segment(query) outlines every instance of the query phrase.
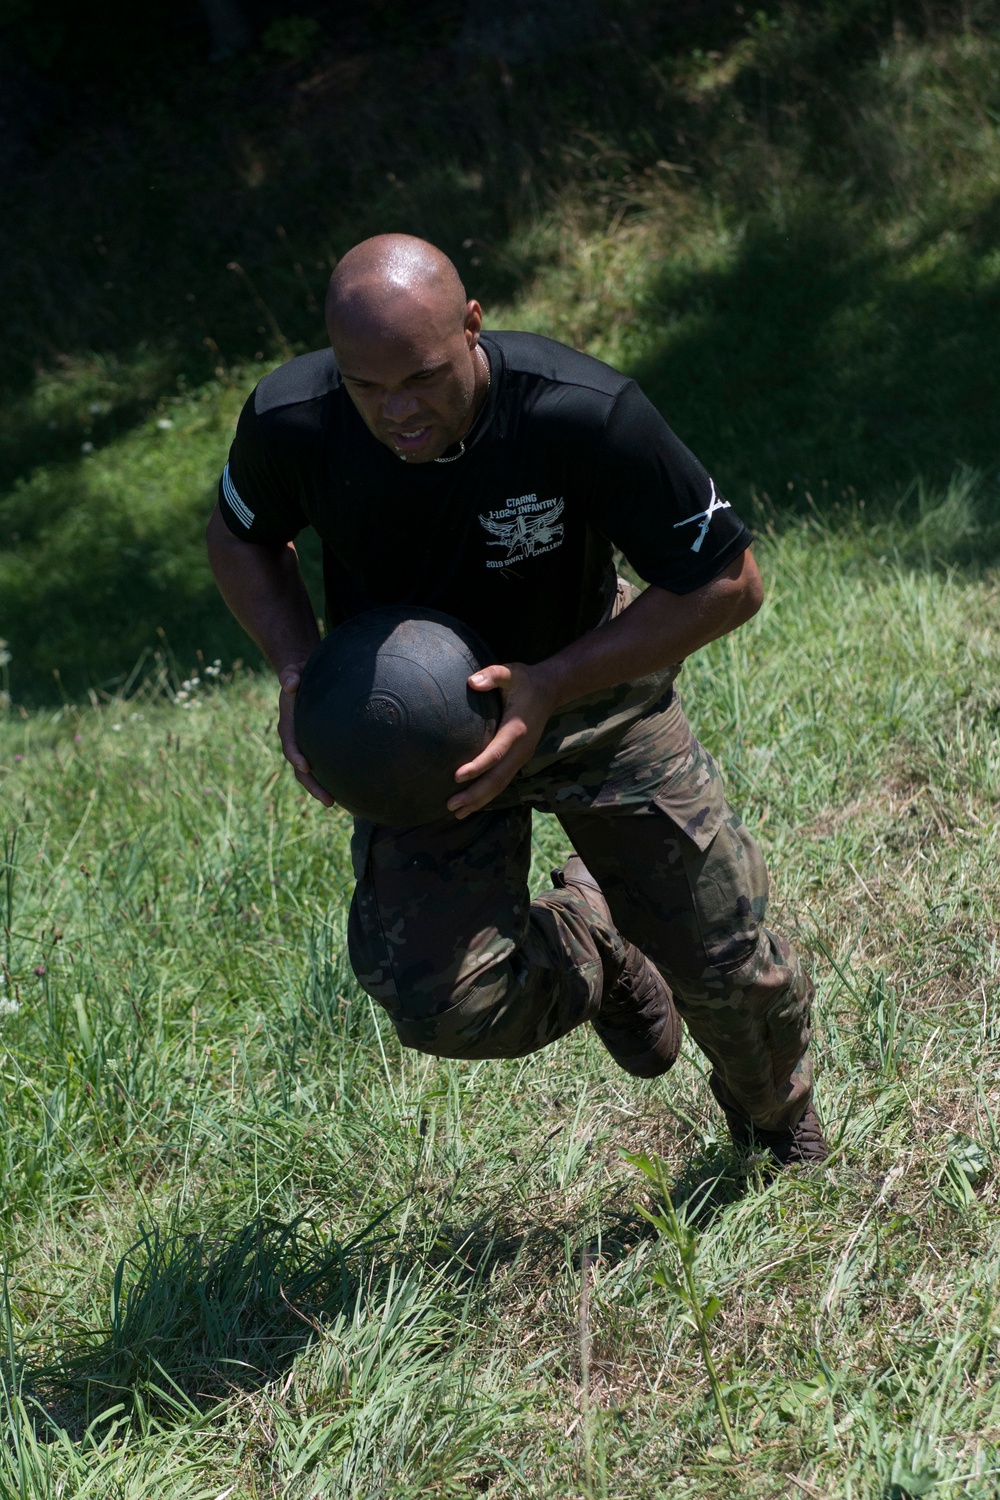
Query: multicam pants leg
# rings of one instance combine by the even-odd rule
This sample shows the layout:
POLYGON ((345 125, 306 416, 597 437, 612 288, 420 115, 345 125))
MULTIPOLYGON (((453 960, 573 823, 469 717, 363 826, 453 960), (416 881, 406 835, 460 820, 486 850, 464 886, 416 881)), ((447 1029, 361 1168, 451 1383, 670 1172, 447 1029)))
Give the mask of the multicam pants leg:
POLYGON ((742 1108, 761 1128, 776 1129, 798 1120, 810 1098, 812 1077, 808 1055, 811 985, 788 941, 764 926, 768 887, 762 856, 740 820, 729 808, 712 841, 702 850, 655 806, 647 812, 613 810, 602 816, 568 816, 561 820, 576 850, 598 880, 620 931, 650 957, 672 989, 677 1010, 712 1066, 711 1085, 718 1102, 742 1108))
POLYGON ((764 926, 768 889, 763 861, 747 830, 726 802, 714 763, 691 734, 675 696, 669 696, 611 745, 526 768, 498 804, 468 818, 403 830, 358 824, 355 839, 357 885, 348 937, 353 966, 363 988, 386 1008, 404 1046, 451 1058, 517 1057, 551 1043, 597 1013, 607 972, 616 971, 622 936, 637 945, 653 960, 673 990, 678 1010, 712 1066, 712 1088, 720 1101, 742 1108, 759 1127, 772 1130, 797 1121, 810 1097, 809 1034, 810 984, 789 944, 764 926), (617 930, 597 924, 585 902, 569 891, 550 891, 531 901, 526 887, 532 808, 554 812, 607 896, 617 930))

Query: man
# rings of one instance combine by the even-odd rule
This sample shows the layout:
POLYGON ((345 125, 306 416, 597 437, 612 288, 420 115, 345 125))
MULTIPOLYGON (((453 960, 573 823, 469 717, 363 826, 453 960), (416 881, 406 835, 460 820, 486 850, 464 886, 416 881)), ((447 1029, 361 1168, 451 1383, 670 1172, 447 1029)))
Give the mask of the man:
POLYGON ((301 667, 320 639, 292 540, 308 524, 322 537, 328 625, 374 606, 411 603, 459 616, 488 641, 497 661, 469 679, 475 690, 500 689, 505 713, 485 752, 459 769, 445 819, 416 829, 354 825, 355 894, 349 924, 350 957, 361 986, 387 1009, 402 1043, 442 1057, 520 1057, 589 1020, 616 1061, 634 1076, 654 1077, 671 1067, 679 1047, 678 1011, 712 1065, 711 1085, 739 1148, 768 1152, 779 1164, 822 1161, 827 1152, 812 1104, 808 1048, 811 986, 789 944, 763 926, 768 882, 759 852, 725 799, 713 760, 692 737, 671 684, 686 656, 750 619, 763 597, 748 530, 633 382, 595 360, 531 334, 482 334, 482 313, 441 251, 407 235, 381 235, 349 250, 332 275, 326 307, 331 349, 295 359, 264 379, 244 407, 207 534, 213 571, 228 605, 276 670, 281 684, 278 734, 301 785, 331 806, 294 741, 292 710, 301 667), (577 852, 534 902, 526 891, 532 807, 557 815, 577 852), (616 545, 649 586, 634 601, 611 563, 616 545))

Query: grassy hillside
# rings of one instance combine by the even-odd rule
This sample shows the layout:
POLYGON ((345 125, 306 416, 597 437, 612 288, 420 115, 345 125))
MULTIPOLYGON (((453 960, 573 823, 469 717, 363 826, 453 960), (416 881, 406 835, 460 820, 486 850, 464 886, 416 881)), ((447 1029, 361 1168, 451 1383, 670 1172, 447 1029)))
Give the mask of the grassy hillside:
MULTIPOLYGON (((823 1177, 737 1187, 722 1125, 691 1043, 670 1078, 645 1086, 616 1071, 588 1029, 521 1063, 456 1064, 401 1053, 391 1029, 353 983, 346 961, 347 823, 300 797, 275 748, 271 689, 256 679, 203 676, 186 689, 7 722, 0 741, 6 823, 2 1121, 6 1444, 0 1451, 0 1495, 316 1497, 595 1497, 995 1496, 1000 1460, 996 1371, 1000 1082, 997 994, 998 611, 994 586, 899 561, 886 534, 872 553, 864 529, 800 522, 761 544, 770 600, 754 623, 685 667, 687 706, 770 854, 776 915, 815 959, 820 1099, 838 1157, 823 1177), (637 1212, 657 1195, 623 1153, 658 1155, 683 1222, 697 1234, 697 1290, 722 1302, 709 1337, 738 1454, 730 1458, 684 1301, 654 1279, 678 1267, 675 1245, 637 1212)), ((542 822, 536 841, 535 888, 564 852, 559 826, 542 822)))
MULTIPOLYGON (((608 5, 566 51, 521 59, 463 51, 459 6, 440 1, 404 23, 387 3, 367 31, 329 7, 305 48, 265 46, 223 67, 189 61, 84 95, 31 144, 0 229, 11 308, 0 415, 0 1134, 5 1191, 0 1208, 0 1499, 452 1500, 993 1499, 1000 1485, 997 1379, 1000 1157, 997 474, 1000 33, 991 4, 608 5), (331 260, 362 234, 392 226, 427 234, 452 252, 495 326, 528 326, 589 349, 636 374, 756 528, 769 597, 758 618, 684 667, 685 706, 769 858, 774 916, 810 956, 817 985, 819 1097, 836 1158, 823 1176, 742 1184, 692 1045, 667 1080, 640 1085, 616 1070, 588 1029, 521 1063, 454 1064, 407 1054, 349 974, 347 821, 300 796, 275 744, 273 685, 236 661, 251 654, 210 588, 199 535, 239 406, 263 369, 322 340, 316 304, 331 260), (707 1331, 716 1389, 690 1321, 713 1295, 721 1304, 707 1331), (680 1216, 671 1226, 640 1160, 652 1161, 680 1216), (694 1234, 694 1288, 677 1283, 694 1234)), ((537 821, 533 889, 567 852, 557 823, 537 821)))
POLYGON ((947 559, 990 564, 996 548, 1000 178, 1000 37, 992 4, 788 3, 762 7, 609 5, 598 28, 561 41, 566 50, 511 61, 463 48, 459 7, 429 6, 424 20, 367 30, 329 15, 299 55, 266 46, 223 67, 192 63, 84 98, 76 114, 39 136, 0 230, 8 287, 8 355, 0 397, 0 634, 11 642, 14 698, 31 702, 115 687, 166 633, 186 674, 197 650, 229 662, 247 649, 211 589, 199 539, 240 402, 268 364, 323 342, 318 307, 330 263, 361 235, 391 227, 425 233, 452 253, 494 327, 513 324, 547 332, 632 370, 739 507, 761 492, 780 515, 818 506, 830 521, 853 503, 911 515, 921 479, 930 505, 962 473, 966 498, 947 559))

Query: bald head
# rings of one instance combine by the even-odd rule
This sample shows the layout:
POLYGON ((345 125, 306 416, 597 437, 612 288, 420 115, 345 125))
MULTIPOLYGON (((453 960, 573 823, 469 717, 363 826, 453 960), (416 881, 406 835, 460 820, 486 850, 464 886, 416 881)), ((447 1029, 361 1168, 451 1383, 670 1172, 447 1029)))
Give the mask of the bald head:
POLYGON ((338 334, 377 337, 416 319, 442 332, 462 327, 468 305, 465 290, 454 264, 443 252, 424 240, 404 234, 384 234, 365 240, 347 252, 338 263, 330 279, 325 308, 327 327, 335 348, 338 334))
POLYGON ((326 304, 327 327, 346 392, 373 435, 407 462, 430 462, 446 454, 464 440, 490 386, 490 363, 479 342, 483 314, 477 301, 469 300, 454 265, 440 250, 419 238, 388 233, 366 240, 346 253, 332 274, 326 304))

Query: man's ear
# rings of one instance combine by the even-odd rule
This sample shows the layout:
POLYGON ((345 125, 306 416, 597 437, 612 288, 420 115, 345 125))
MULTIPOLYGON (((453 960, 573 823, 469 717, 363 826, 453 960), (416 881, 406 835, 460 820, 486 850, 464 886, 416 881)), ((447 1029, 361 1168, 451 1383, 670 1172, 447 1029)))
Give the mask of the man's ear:
POLYGON ((471 299, 466 306, 464 329, 471 348, 478 340, 478 336, 482 329, 483 323, 482 309, 478 301, 471 299))

